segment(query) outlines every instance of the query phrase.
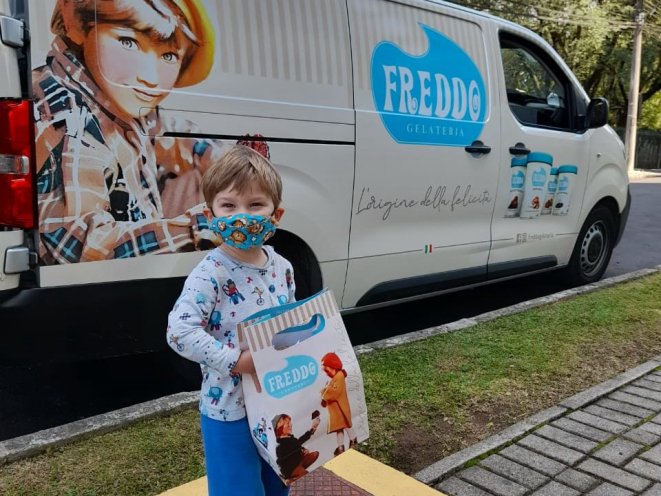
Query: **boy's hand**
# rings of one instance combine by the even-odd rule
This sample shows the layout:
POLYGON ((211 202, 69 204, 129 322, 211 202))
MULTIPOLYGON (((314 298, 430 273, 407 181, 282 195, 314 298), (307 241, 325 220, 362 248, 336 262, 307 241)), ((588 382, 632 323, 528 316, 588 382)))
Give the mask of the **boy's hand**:
POLYGON ((256 374, 256 372, 250 350, 244 350, 241 354, 235 365, 232 370, 232 372, 242 374, 256 374))

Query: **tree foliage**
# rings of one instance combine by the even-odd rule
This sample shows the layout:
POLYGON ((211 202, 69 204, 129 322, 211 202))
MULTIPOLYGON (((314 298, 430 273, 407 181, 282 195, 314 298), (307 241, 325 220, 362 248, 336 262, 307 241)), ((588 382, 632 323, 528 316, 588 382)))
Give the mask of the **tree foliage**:
MULTIPOLYGON (((625 127, 629 96, 629 84, 631 67, 634 26, 634 0, 546 0, 542 3, 535 0, 455 0, 456 3, 487 12, 525 26, 543 37, 562 57, 591 97, 604 96, 609 100, 611 111, 611 125, 625 127)), ((642 110, 639 121, 640 126, 656 129, 661 128, 661 0, 645 0, 645 29, 643 37, 642 70, 640 87, 642 110), (655 10, 658 3, 660 10, 655 10)))

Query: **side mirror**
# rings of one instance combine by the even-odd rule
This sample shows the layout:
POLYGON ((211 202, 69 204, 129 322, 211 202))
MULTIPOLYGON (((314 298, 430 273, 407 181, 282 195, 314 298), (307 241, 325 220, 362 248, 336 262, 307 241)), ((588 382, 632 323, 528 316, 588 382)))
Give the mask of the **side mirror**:
POLYGON ((609 107, 608 100, 602 97, 599 97, 591 100, 587 108, 586 117, 586 128, 591 129, 600 128, 608 123, 609 107))

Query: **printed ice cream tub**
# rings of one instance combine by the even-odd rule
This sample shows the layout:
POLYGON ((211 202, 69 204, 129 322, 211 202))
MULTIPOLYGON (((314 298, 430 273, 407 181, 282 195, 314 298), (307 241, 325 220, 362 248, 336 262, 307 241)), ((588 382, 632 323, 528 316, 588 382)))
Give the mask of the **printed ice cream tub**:
POLYGON ((553 215, 567 215, 569 211, 571 196, 574 184, 576 181, 578 170, 577 166, 569 165, 563 165, 558 170, 558 184, 554 200, 555 204, 553 208, 553 215))
POLYGON ((547 183, 549 179, 553 161, 553 157, 549 154, 541 152, 533 152, 529 154, 527 161, 527 170, 524 189, 524 196, 520 214, 520 218, 525 219, 530 219, 539 217, 543 208, 547 190, 547 183))
POLYGON ((506 218, 518 217, 520 212, 523 199, 527 165, 527 158, 515 158, 517 157, 511 159, 511 170, 510 193, 508 199, 508 206, 505 213, 506 218))
POLYGON ((546 197, 544 201, 544 206, 542 210, 542 215, 547 215, 552 213, 554 202, 555 193, 557 188, 558 172, 558 168, 551 168, 550 175, 548 182, 546 197))

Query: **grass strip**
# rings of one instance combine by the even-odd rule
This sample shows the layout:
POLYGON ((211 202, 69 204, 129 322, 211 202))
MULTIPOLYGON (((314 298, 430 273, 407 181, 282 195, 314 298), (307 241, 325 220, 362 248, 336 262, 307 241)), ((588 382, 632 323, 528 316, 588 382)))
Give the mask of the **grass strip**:
MULTIPOLYGON (((447 455, 472 444, 536 412, 552 406, 565 398, 614 376, 661 353, 661 274, 478 325, 472 328, 410 344, 374 352, 360 357, 370 418, 371 438, 359 450, 404 472, 413 473, 447 455)), ((165 418, 149 420, 116 432, 96 437, 0 468, 0 493, 7 496, 40 495, 92 496, 109 495, 154 495, 204 475, 204 464, 199 427, 199 413, 187 411, 165 418)))

